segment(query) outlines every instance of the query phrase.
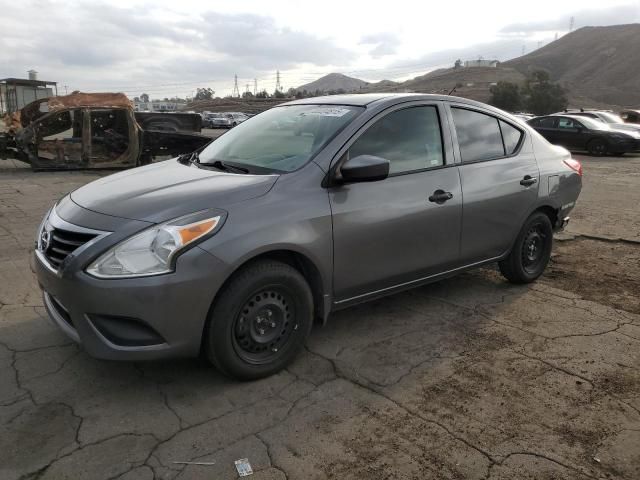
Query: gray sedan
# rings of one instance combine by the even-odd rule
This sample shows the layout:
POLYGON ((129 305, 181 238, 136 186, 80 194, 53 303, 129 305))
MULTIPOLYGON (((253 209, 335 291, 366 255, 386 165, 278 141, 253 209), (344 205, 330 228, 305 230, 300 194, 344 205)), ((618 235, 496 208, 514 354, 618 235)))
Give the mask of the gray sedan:
POLYGON ((438 280, 481 265, 497 262, 505 278, 514 283, 531 283, 543 273, 551 254, 553 230, 563 228, 581 190, 581 166, 564 148, 552 146, 533 129, 498 109, 462 98, 414 94, 365 94, 306 99, 283 104, 249 119, 194 154, 111 175, 84 186, 61 199, 44 218, 37 235, 35 267, 49 315, 58 326, 96 358, 138 360, 203 354, 223 372, 238 379, 255 379, 275 373, 291 362, 303 345, 315 320, 324 324, 335 310, 438 280))

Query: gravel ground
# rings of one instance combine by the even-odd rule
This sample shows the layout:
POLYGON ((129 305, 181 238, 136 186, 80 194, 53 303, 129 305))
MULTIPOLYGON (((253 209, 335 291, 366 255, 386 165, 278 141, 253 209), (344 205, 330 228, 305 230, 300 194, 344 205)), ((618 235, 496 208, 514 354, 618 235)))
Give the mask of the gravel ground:
POLYGON ((257 479, 547 479, 640 478, 640 213, 640 156, 608 159, 584 158, 584 188, 567 232, 558 235, 551 266, 541 280, 531 286, 510 286, 490 267, 337 313, 324 328, 315 328, 302 355, 287 371, 255 383, 234 383, 197 360, 132 364, 91 359, 48 322, 29 262, 34 232, 45 210, 61 195, 97 177, 96 173, 36 173, 4 161, 0 168, 0 479, 219 479, 236 478, 234 459, 249 458, 257 479), (179 465, 173 461, 216 461, 212 466, 179 465))

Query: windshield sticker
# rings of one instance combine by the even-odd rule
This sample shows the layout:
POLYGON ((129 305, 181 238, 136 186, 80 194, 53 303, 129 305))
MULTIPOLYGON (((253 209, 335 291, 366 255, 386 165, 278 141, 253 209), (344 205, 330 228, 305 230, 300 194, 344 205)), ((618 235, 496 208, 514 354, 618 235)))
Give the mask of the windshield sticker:
POLYGON ((341 117, 350 112, 350 110, 346 108, 334 107, 318 107, 306 112, 299 114, 302 116, 308 116, 313 115, 331 117, 341 117))

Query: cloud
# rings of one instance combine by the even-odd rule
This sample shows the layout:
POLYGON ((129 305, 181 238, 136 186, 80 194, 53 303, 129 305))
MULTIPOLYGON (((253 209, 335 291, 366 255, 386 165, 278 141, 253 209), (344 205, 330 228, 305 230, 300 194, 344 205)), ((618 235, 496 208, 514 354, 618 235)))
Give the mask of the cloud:
POLYGON ((224 14, 208 12, 203 15, 203 33, 207 42, 218 51, 237 58, 243 58, 256 63, 259 68, 264 67, 285 69, 297 64, 307 63, 319 66, 334 65, 344 65, 355 58, 354 52, 335 45, 332 41, 316 37, 306 33, 276 26, 275 22, 272 18, 254 14, 224 14))
POLYGON ((575 13, 553 19, 538 21, 513 23, 501 28, 500 33, 504 35, 522 35, 527 36, 542 32, 561 32, 569 30, 570 18, 574 16, 574 28, 579 28, 583 26, 604 26, 634 23, 640 21, 640 7, 629 5, 621 5, 602 9, 588 9, 577 11, 575 13))
POLYGON ((28 69, 35 68, 48 80, 57 80, 75 89, 100 90, 124 87, 134 89, 136 85, 148 85, 206 80, 220 80, 228 88, 235 74, 247 78, 275 75, 275 71, 295 68, 305 64, 321 67, 346 65, 355 58, 355 52, 337 45, 332 40, 277 26, 273 18, 256 14, 224 14, 210 11, 178 13, 154 4, 121 8, 102 2, 50 2, 46 0, 13 2, 4 7, 0 22, 3 46, 0 50, 0 62, 7 76, 24 76, 28 69))
POLYGON ((373 48, 368 52, 372 57, 377 58, 384 56, 396 54, 397 48, 401 43, 401 42, 397 35, 390 32, 380 32, 382 33, 370 34, 362 37, 360 43, 364 45, 371 45, 373 48))
MULTIPOLYGON (((461 48, 441 50, 427 54, 411 60, 396 61, 390 64, 387 69, 368 75, 370 79, 395 78, 400 78, 425 72, 436 68, 453 67, 455 61, 459 58, 463 61, 481 58, 493 60, 505 61, 522 55, 524 49, 525 53, 529 53, 538 47, 538 41, 512 38, 503 38, 492 42, 480 43, 461 48)), ((545 44, 553 38, 549 38, 540 43, 545 44)))

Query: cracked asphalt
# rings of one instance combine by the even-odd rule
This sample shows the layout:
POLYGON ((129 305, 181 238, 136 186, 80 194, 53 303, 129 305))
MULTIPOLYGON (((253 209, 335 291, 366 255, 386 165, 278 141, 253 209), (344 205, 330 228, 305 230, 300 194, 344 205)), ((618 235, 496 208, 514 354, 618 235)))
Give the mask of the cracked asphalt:
POLYGON ((99 176, 95 173, 36 173, 5 161, 0 168, 0 479, 236 479, 234 459, 249 458, 256 479, 640 479, 640 230, 640 156, 609 159, 584 158, 585 185, 568 230, 558 236, 550 269, 539 282, 526 286, 511 286, 490 267, 334 314, 326 327, 315 328, 303 353, 288 370, 264 380, 243 384, 228 380, 197 359, 150 363, 116 363, 92 359, 49 323, 28 261, 35 233, 42 216, 56 198, 99 176), (215 461, 212 467, 178 464, 182 461, 215 461))

